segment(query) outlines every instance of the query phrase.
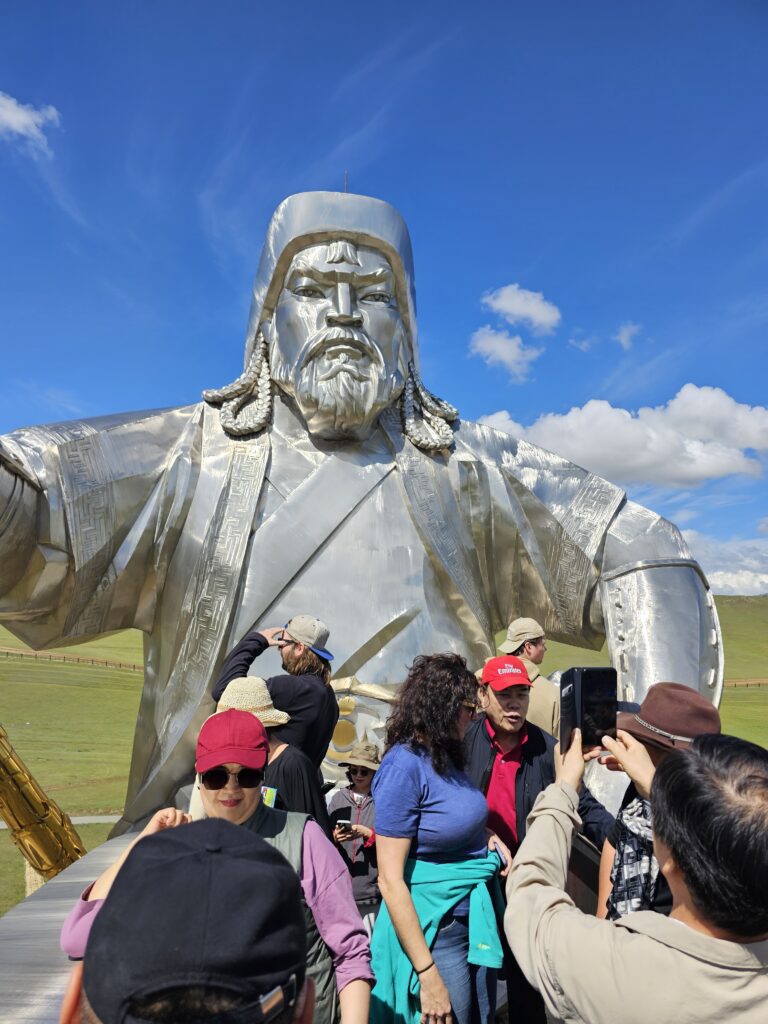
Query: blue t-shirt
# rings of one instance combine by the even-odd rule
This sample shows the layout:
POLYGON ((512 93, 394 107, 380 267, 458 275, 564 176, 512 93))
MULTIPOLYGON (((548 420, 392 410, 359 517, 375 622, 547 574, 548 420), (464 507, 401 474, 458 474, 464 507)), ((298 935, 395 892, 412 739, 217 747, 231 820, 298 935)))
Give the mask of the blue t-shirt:
POLYGON ((372 787, 375 810, 375 832, 385 837, 413 839, 411 856, 430 861, 450 861, 487 855, 485 827, 488 812, 485 798, 464 773, 451 767, 444 777, 433 768, 430 756, 422 749, 399 744, 387 752, 374 776, 372 787))

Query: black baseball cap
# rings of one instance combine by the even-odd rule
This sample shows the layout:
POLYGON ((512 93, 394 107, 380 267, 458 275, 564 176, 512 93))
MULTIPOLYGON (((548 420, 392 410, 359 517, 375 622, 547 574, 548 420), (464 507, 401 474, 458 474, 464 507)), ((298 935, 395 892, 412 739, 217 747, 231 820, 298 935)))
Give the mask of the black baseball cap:
POLYGON ((306 962, 306 935, 298 875, 278 851, 247 829, 219 819, 206 819, 145 837, 132 849, 91 929, 84 958, 83 987, 85 1018, 108 1024, 145 1024, 137 1010, 135 1002, 193 986, 227 991, 243 1002, 238 1008, 204 1018, 212 1024, 235 1024, 241 1022, 267 1022, 294 1003, 304 981, 306 962))

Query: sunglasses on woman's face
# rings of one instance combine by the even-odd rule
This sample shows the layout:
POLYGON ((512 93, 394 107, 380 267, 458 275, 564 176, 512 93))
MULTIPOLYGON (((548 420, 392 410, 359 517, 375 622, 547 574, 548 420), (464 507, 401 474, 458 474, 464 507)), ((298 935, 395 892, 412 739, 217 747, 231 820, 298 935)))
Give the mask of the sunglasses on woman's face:
POLYGON ((472 700, 463 700, 460 702, 460 706, 470 711, 472 719, 476 716, 481 710, 480 706, 476 702, 472 700))
POLYGON ((354 775, 359 776, 366 777, 372 773, 371 769, 364 767, 350 767, 348 770, 350 775, 354 775))
POLYGON ((223 767, 217 767, 201 773, 201 781, 204 788, 210 791, 216 791, 225 788, 230 776, 234 778, 236 783, 240 788, 247 789, 255 788, 261 785, 263 778, 263 771, 251 768, 242 768, 237 772, 232 772, 223 767))

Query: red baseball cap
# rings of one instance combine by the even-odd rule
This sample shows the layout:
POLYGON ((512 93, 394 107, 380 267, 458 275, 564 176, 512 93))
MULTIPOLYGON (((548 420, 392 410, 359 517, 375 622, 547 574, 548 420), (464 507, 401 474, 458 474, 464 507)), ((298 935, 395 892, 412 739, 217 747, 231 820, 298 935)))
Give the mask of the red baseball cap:
POLYGON ((198 735, 195 768, 199 774, 211 768, 228 763, 240 764, 244 767, 262 770, 266 764, 269 747, 266 729, 259 719, 249 712, 233 709, 212 715, 205 721, 198 735))
POLYGON ((482 669, 481 681, 484 685, 488 684, 493 691, 499 692, 513 686, 532 686, 524 663, 517 657, 509 655, 490 658, 482 669))

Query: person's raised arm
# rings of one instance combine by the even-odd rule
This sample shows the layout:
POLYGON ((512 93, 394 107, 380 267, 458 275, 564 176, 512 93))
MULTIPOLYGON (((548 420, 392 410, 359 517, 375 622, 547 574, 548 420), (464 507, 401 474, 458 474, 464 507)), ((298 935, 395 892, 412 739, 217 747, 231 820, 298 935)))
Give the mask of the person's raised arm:
POLYGON ((192 820, 190 815, 175 808, 165 808, 155 813, 145 827, 114 862, 99 877, 93 884, 87 897, 88 901, 103 899, 108 895, 113 883, 125 861, 136 844, 145 837, 167 829, 188 823, 192 820))
POLYGON ((92 925, 119 872, 128 856, 140 839, 148 835, 183 824, 191 820, 190 816, 174 808, 166 808, 156 813, 144 829, 126 848, 122 853, 83 894, 73 907, 64 922, 61 930, 60 943, 61 949, 72 959, 79 959, 83 957, 92 925))
POLYGON ((634 784, 638 794, 645 799, 649 799, 651 786, 655 772, 655 766, 645 745, 627 732, 618 729, 616 739, 607 736, 603 736, 602 745, 609 754, 600 756, 600 762, 613 771, 623 771, 628 775, 634 784))
POLYGON ((225 660, 220 671, 212 690, 213 699, 218 703, 228 683, 234 679, 246 676, 253 661, 265 651, 268 646, 277 646, 276 636, 283 631, 275 627, 259 631, 252 630, 234 647, 225 660))
POLYGON ((427 944, 408 888, 404 879, 404 870, 411 846, 411 839, 387 837, 377 834, 376 843, 379 888, 401 945, 419 978, 422 1020, 440 1018, 447 1024, 451 1022, 451 1008, 450 997, 427 944))

